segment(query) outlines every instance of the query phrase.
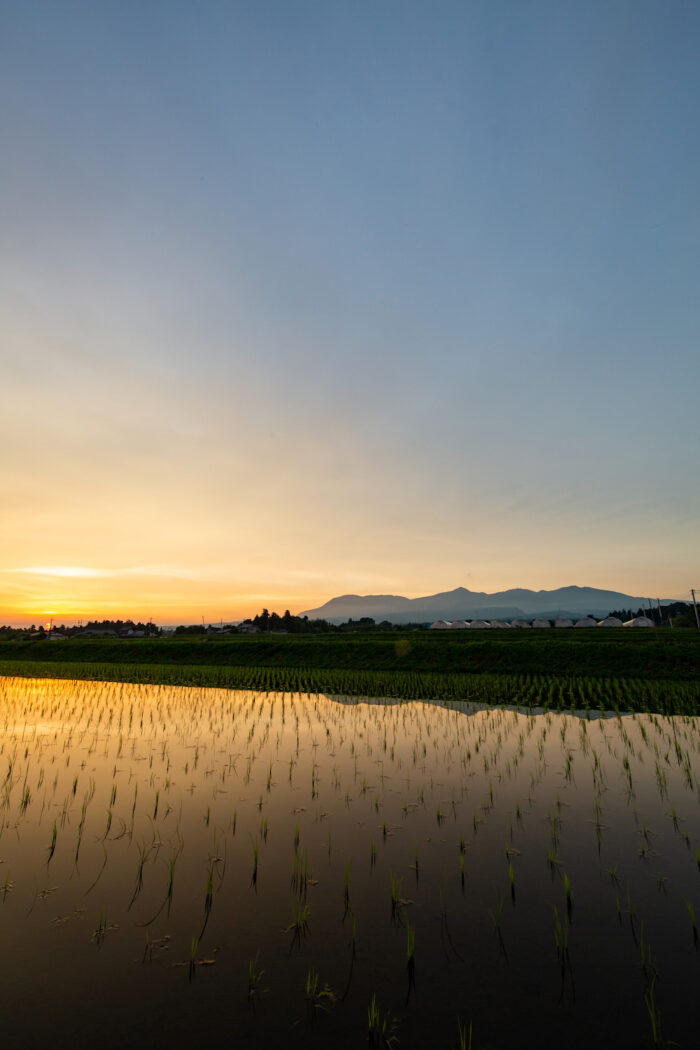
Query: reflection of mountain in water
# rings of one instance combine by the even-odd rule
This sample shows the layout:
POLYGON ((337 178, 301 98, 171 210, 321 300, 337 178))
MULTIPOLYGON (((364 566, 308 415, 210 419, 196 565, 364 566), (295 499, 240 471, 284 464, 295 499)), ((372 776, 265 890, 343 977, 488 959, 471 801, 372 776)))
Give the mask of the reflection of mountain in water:
MULTIPOLYGON (((408 705, 439 708, 462 713, 468 716, 472 716, 484 711, 508 711, 525 716, 532 715, 543 715, 545 712, 543 707, 527 707, 522 705, 478 703, 474 701, 430 699, 410 700, 387 697, 362 697, 338 695, 323 693, 324 698, 339 705, 356 707, 363 704, 374 707, 395 707, 408 705)), ((561 712, 550 711, 551 714, 568 715, 584 719, 588 721, 617 719, 617 712, 610 710, 603 713, 599 710, 567 709, 561 712)), ((631 712, 622 714, 623 718, 634 718, 631 712)))

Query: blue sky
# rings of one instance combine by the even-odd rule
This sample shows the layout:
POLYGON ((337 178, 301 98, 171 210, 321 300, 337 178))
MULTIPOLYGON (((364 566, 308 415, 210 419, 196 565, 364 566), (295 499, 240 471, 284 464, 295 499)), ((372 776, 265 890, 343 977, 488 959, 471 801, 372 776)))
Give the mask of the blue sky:
POLYGON ((0 165, 2 359, 0 484, 8 499, 0 518, 0 620, 57 609, 67 614, 151 608, 155 617, 243 615, 264 603, 303 608, 343 591, 425 593, 459 585, 480 589, 577 583, 682 598, 697 580, 700 218, 700 7, 694 3, 0 3, 0 119, 5 147, 0 165), (64 566, 86 571, 65 576, 23 571, 64 566))

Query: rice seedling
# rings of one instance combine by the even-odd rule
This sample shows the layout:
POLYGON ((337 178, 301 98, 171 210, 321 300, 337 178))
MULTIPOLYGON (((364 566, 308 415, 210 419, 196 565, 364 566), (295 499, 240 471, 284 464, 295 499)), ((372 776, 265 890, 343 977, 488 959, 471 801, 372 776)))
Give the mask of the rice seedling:
POLYGON ((398 1038, 396 1034, 398 1024, 388 1011, 383 1016, 376 1002, 376 994, 373 994, 368 1007, 367 1014, 368 1033, 367 1040, 370 1047, 377 1050, 381 1048, 394 1048, 398 1043, 398 1038))
POLYGON ((656 1050, 664 1045, 662 1041, 661 1032, 661 1017, 660 1012, 656 1003, 654 991, 656 980, 656 976, 654 976, 645 990, 644 995, 644 1000, 650 1022, 653 1045, 656 1050))
POLYGON ((470 1020, 468 1028, 462 1026, 461 1020, 458 1016, 457 1021, 459 1045, 459 1050, 472 1050, 472 1021, 470 1020))
POLYGON ((668 892, 667 887, 668 877, 664 874, 659 874, 655 876, 655 880, 657 889, 665 894, 668 892))
POLYGON ((547 865, 550 871, 552 878, 552 880, 560 865, 558 854, 550 848, 547 849, 547 865))
POLYGON ((252 842, 253 854, 253 868, 251 878, 251 884, 254 888, 257 887, 259 854, 259 846, 257 841, 252 842))
POLYGON ((563 926, 560 919, 557 907, 553 905, 555 948, 556 946, 557 954, 563 967, 568 951, 569 928, 568 917, 566 917, 563 926))
POLYGON ((204 911, 203 924, 197 940, 201 941, 208 924, 213 905, 213 880, 214 860, 210 855, 207 868, 207 878, 205 892, 204 911))
POLYGON ((0 887, 0 891, 3 896, 3 904, 8 896, 7 895, 13 891, 15 887, 15 883, 11 880, 8 874, 3 885, 0 887))
POLYGON ((563 876, 563 880, 566 899, 567 914, 569 921, 571 921, 573 906, 573 893, 570 881, 568 876, 564 871, 563 876))
POLYGON ((249 1005, 253 1005, 255 1001, 265 990, 260 987, 266 970, 260 968, 259 961, 260 952, 258 951, 253 959, 249 960, 248 965, 248 992, 247 996, 249 1005))
POLYGON ((643 919, 640 926, 639 943, 641 966, 648 983, 658 975, 653 959, 653 954, 651 946, 645 937, 644 926, 643 919))
POLYGON ((694 909, 692 903, 688 900, 685 901, 691 924, 694 945, 697 950, 698 947, 698 934, 694 909))
POLYGON ((403 877, 396 874, 390 870, 391 902, 391 913, 392 921, 402 921, 403 917, 403 908, 412 902, 401 896, 403 877))
POLYGON ((52 832, 52 837, 48 849, 47 868, 55 852, 57 840, 57 824, 55 820, 54 822, 52 832))
POLYGON ((319 974, 312 966, 307 972, 304 991, 307 1011, 312 1020, 319 1011, 326 1011, 332 1007, 338 999, 327 983, 321 986, 319 974))
POLYGON ((290 954, 295 948, 299 949, 302 941, 309 933, 309 918, 311 910, 310 906, 306 904, 300 904, 296 906, 292 921, 282 932, 285 934, 292 933, 292 942, 290 946, 290 954))
POLYGON ((198 936, 194 935, 191 937, 188 974, 190 982, 194 978, 196 970, 197 960, 197 954, 199 942, 198 936))
POLYGON ((145 842, 137 844, 138 854, 138 858, 136 884, 127 909, 130 910, 132 906, 142 889, 143 885, 143 873, 146 862, 150 853, 150 846, 146 846, 145 842))
POLYGON ((91 939, 97 945, 98 949, 101 948, 105 938, 108 933, 119 928, 117 924, 109 923, 106 909, 102 909, 99 914, 97 926, 93 932, 91 939))
POLYGON ((413 962, 415 951, 415 930, 407 919, 406 924, 406 954, 409 965, 413 962))
POLYGON ((306 897, 309 884, 312 882, 311 870, 306 850, 294 853, 292 864, 291 886, 294 891, 301 898, 306 897))

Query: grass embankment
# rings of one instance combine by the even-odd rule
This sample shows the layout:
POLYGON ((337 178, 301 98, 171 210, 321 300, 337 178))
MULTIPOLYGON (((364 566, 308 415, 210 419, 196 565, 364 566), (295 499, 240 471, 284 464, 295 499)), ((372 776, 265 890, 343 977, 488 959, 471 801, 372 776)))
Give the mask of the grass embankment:
POLYGON ((63 641, 20 641, 0 643, 0 675, 112 680, 282 691, 325 692, 358 696, 385 696, 409 699, 466 699, 487 703, 512 703, 563 708, 595 708, 699 714, 700 710, 700 632, 690 630, 638 631, 604 629, 585 631, 522 631, 296 636, 241 636, 123 640, 74 638, 63 641))

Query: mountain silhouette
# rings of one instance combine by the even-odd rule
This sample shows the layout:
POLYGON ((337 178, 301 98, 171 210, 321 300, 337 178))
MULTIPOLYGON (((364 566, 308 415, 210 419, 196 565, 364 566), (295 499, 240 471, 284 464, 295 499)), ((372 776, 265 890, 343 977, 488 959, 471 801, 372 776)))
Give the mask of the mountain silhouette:
MULTIPOLYGON (((319 608, 308 610, 300 614, 312 619, 321 618, 335 623, 368 616, 376 620, 387 620, 393 623, 426 622, 438 619, 454 619, 531 617, 536 616, 551 618, 559 616, 579 617, 588 614, 602 618, 614 609, 636 609, 647 606, 649 599, 632 596, 619 592, 588 587, 568 586, 548 591, 517 588, 492 593, 471 591, 463 587, 448 591, 412 599, 396 595, 360 595, 348 594, 332 598, 319 608)), ((665 598, 661 604, 674 600, 665 598)))

